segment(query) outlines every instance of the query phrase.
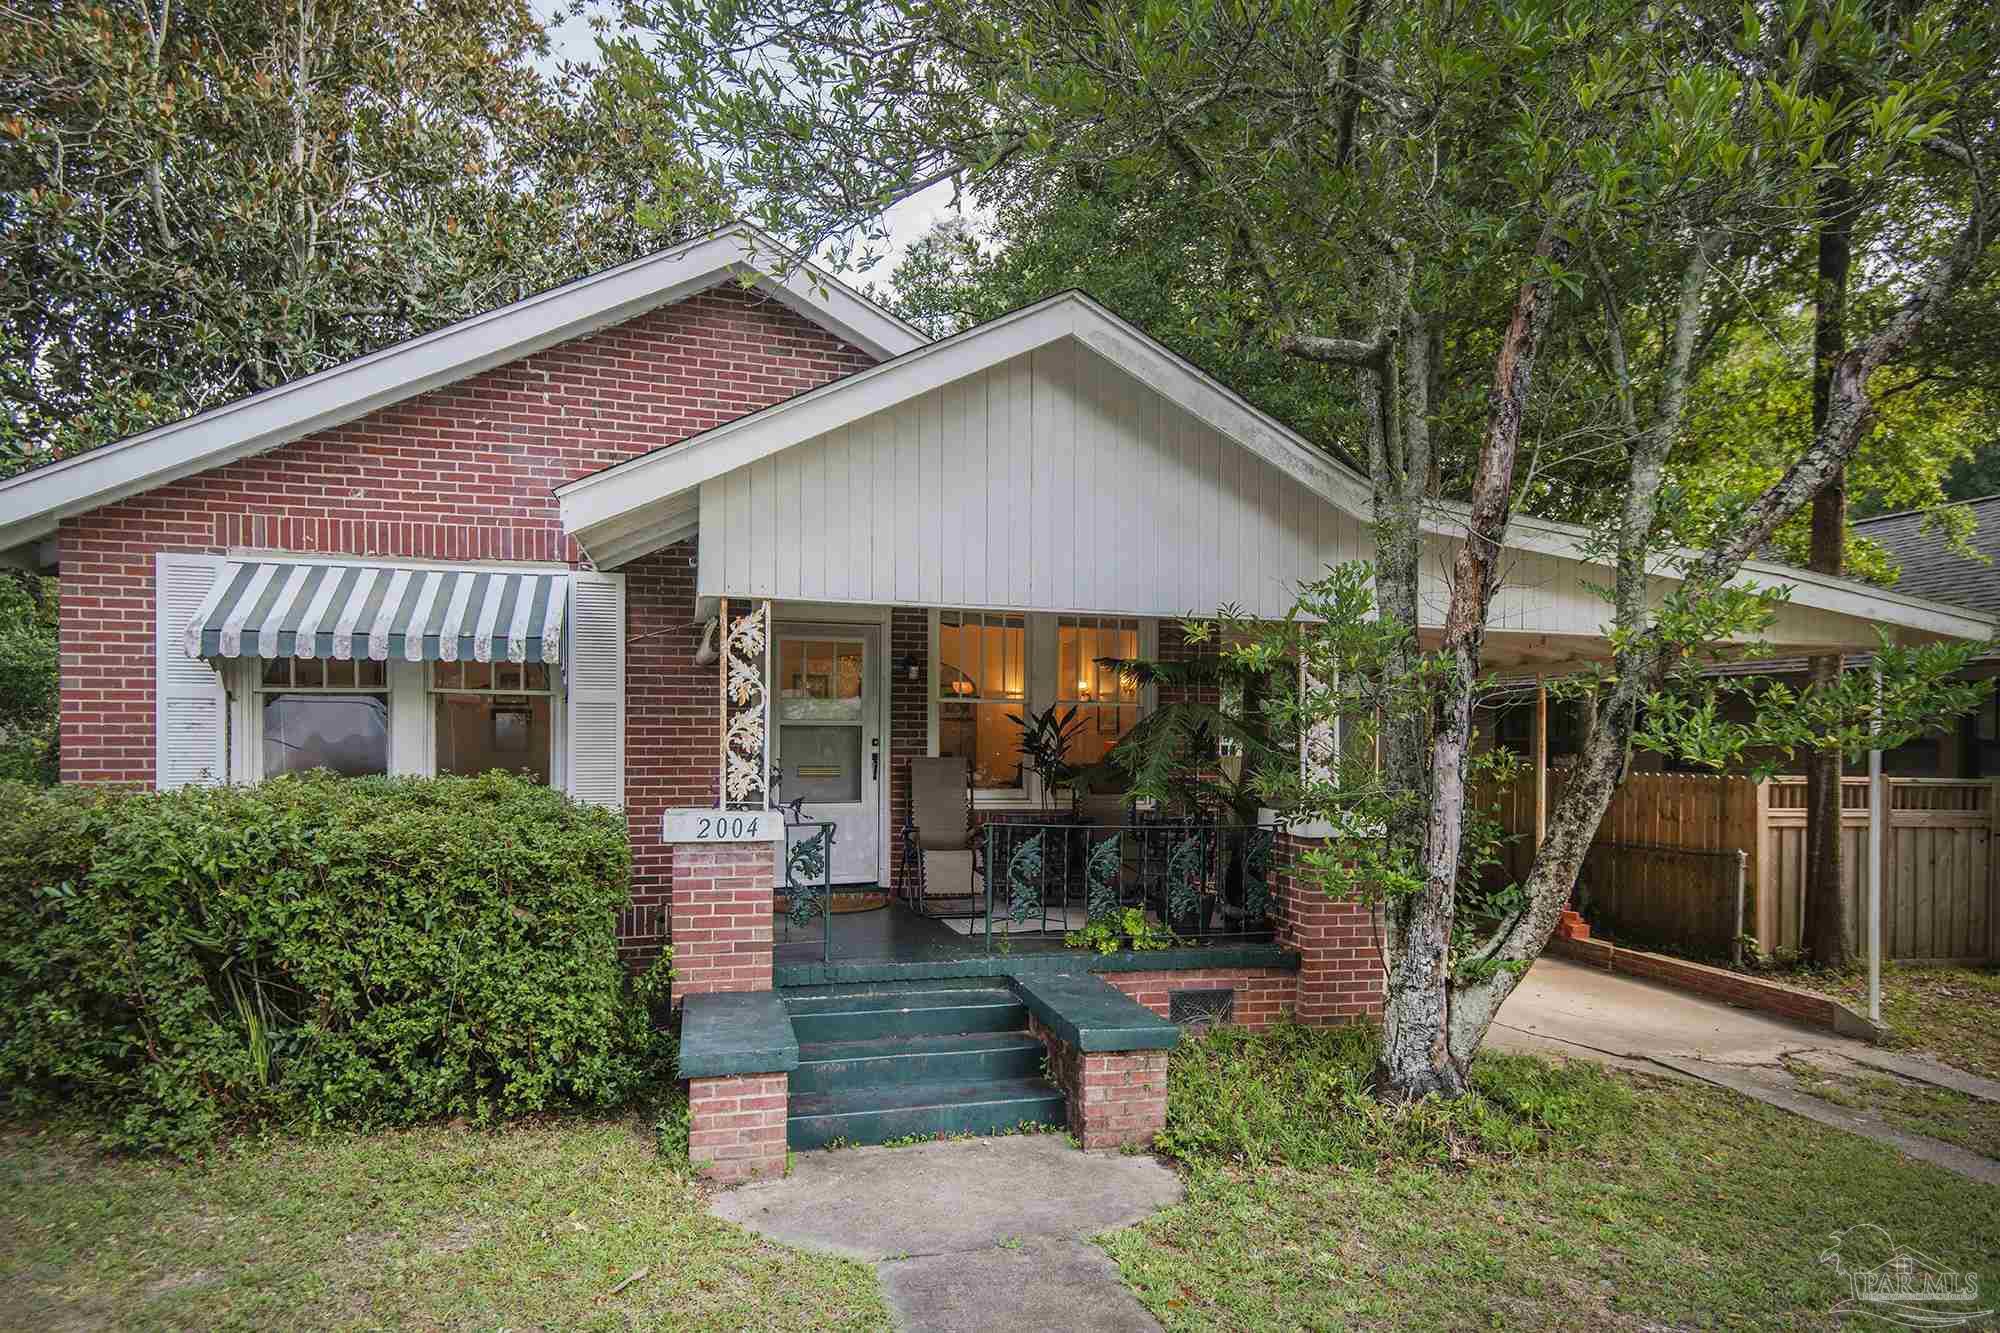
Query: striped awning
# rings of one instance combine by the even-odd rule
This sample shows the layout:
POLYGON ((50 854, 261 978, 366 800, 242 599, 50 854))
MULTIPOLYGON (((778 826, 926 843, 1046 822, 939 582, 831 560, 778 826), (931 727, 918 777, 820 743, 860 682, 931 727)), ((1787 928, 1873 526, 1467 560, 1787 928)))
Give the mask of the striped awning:
POLYGON ((565 573, 378 566, 365 564, 242 560, 225 564, 186 631, 186 653, 195 658, 276 657, 429 661, 558 662, 569 581, 565 573))

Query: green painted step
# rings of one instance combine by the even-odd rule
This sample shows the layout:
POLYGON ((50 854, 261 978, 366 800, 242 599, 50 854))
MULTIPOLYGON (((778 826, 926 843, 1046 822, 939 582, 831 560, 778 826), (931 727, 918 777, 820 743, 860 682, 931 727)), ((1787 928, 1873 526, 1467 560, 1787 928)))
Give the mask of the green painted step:
POLYGON ((787 1130, 788 1147, 797 1150, 823 1148, 836 1141, 852 1145, 877 1144, 914 1135, 961 1134, 990 1134, 1014 1129, 1023 1124, 1059 1127, 1065 1123, 1063 1093, 1039 1078, 954 1083, 929 1083, 863 1087, 791 1096, 787 1130))
POLYGON ((838 1091, 851 1088, 921 1083, 962 1083, 1039 1077, 1045 1053, 1042 1043, 1024 1031, 887 1037, 873 1040, 810 1043, 801 1049, 798 1067, 789 1075, 792 1094, 838 1091))
POLYGON ((1009 991, 955 989, 946 991, 880 993, 836 996, 788 1001, 794 1033, 800 1044, 845 1041, 868 1041, 890 1037, 1019 1031, 1027 1026, 1027 1008, 1009 991))

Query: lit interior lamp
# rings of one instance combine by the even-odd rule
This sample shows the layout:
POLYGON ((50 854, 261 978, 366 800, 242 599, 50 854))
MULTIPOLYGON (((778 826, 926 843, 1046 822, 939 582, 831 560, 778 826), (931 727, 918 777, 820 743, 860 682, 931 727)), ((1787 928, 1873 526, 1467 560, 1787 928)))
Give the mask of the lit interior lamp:
POLYGON ((971 695, 975 689, 974 683, 962 677, 951 682, 950 687, 953 693, 962 697, 971 695))

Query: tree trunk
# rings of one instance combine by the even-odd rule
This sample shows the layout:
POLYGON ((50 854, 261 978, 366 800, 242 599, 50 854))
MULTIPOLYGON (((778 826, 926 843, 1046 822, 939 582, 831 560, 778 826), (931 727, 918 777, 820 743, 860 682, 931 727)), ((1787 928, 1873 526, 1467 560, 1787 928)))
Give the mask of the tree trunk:
MULTIPOLYGON (((1453 1058, 1451 1040, 1452 938, 1467 794, 1466 763, 1471 744, 1473 693, 1479 676, 1488 608, 1499 581, 1499 557, 1509 521, 1522 422, 1529 396, 1535 357, 1555 302, 1545 278, 1522 283, 1496 358, 1465 536, 1456 553, 1440 648, 1450 668, 1432 712, 1424 766, 1430 794, 1422 837, 1423 889, 1390 905, 1398 938, 1388 980, 1379 1084, 1394 1097, 1457 1096, 1466 1090, 1466 1066, 1453 1058)), ((1427 328, 1408 322, 1402 350, 1412 398, 1429 382, 1427 328)), ((1419 492, 1429 478, 1427 434, 1423 449, 1410 451, 1408 483, 1419 492)), ((1547 258, 1557 245, 1552 225, 1544 231, 1537 257, 1547 258)))
MULTIPOLYGON (((1842 886, 1842 757, 1838 750, 1815 749, 1806 758, 1806 858, 1803 913, 1806 952, 1823 967, 1842 967, 1849 961, 1850 914, 1842 886)), ((1845 298, 1851 259, 1851 194, 1845 178, 1835 174, 1821 186, 1817 253, 1812 420, 1815 437, 1824 428, 1830 408, 1834 368, 1845 351, 1845 298)), ((1843 572, 1846 498, 1844 467, 1812 501, 1809 566, 1813 571, 1838 575, 1843 572)), ((1841 674, 1842 658, 1837 654, 1812 658, 1809 669, 1815 688, 1829 688, 1841 674)))

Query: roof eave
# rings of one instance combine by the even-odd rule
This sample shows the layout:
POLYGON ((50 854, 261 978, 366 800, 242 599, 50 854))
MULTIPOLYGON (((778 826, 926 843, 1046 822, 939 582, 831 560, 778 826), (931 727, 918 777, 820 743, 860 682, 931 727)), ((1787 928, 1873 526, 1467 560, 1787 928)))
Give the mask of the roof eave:
POLYGON ((737 224, 705 237, 595 274, 145 433, 0 481, 0 552, 53 535, 61 520, 241 458, 261 453, 554 345, 610 327, 732 280, 743 281, 879 358, 894 357, 924 344, 922 333, 746 224, 737 224))

